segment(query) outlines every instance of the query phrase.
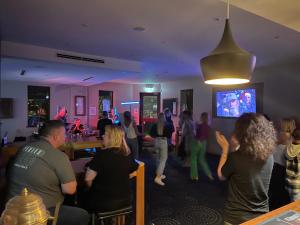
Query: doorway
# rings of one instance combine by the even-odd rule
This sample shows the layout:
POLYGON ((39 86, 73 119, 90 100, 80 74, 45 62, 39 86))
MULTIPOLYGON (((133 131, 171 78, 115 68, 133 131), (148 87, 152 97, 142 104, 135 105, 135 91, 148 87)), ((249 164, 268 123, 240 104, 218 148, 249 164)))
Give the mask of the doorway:
POLYGON ((149 134, 152 124, 157 121, 158 115, 160 112, 160 99, 161 95, 160 92, 154 92, 152 93, 140 93, 140 116, 139 121, 143 128, 143 130, 145 134, 149 134))

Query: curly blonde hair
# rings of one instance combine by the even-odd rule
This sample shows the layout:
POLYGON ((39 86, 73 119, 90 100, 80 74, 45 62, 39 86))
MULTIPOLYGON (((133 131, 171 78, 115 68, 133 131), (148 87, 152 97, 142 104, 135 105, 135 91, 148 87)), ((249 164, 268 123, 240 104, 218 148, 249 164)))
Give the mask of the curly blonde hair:
POLYGON ((276 131, 274 127, 272 122, 268 121, 263 115, 254 113, 246 113, 239 117, 235 125, 235 135, 240 144, 241 148, 243 152, 251 157, 255 160, 264 161, 271 155, 276 145, 277 140, 276 135, 276 131))

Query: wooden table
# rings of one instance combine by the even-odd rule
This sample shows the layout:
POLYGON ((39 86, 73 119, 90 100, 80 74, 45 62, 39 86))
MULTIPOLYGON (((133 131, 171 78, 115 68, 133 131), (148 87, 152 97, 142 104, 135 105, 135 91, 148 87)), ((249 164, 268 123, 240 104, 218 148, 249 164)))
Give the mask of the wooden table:
POLYGON ((94 136, 90 137, 85 137, 79 140, 71 141, 66 141, 66 143, 62 146, 58 148, 60 149, 66 153, 69 156, 70 160, 74 160, 75 159, 74 154, 76 151, 89 148, 102 148, 103 146, 103 142, 100 140, 99 140, 94 136))
POLYGON ((256 225, 266 221, 275 217, 290 210, 292 210, 300 213, 300 200, 294 202, 277 209, 265 214, 255 218, 251 220, 241 224, 242 225, 256 225))
POLYGON ((17 142, 15 143, 9 144, 6 146, 1 148, 0 157, 0 168, 5 168, 10 158, 16 154, 18 150, 22 145, 26 144, 26 142, 17 142))
MULTIPOLYGON (((99 148, 103 147, 103 144, 101 140, 99 140, 94 136, 90 137, 84 137, 79 140, 72 141, 68 140, 66 141, 64 145, 60 146, 59 149, 63 151, 69 156, 70 160, 74 160, 74 152, 82 149, 93 148, 99 148)), ((6 146, 1 149, 0 168, 5 167, 10 157, 15 155, 21 146, 26 144, 28 142, 15 142, 6 146)))
MULTIPOLYGON (((144 212, 145 214, 144 206, 145 208, 144 197, 144 192, 145 176, 144 178, 145 168, 144 163, 140 161, 136 161, 140 164, 137 170, 130 174, 130 178, 132 178, 136 177, 136 225, 145 225, 144 212)), ((85 164, 91 160, 91 158, 84 158, 82 159, 76 160, 71 162, 73 168, 75 173, 77 174, 85 172, 84 167, 85 164)))

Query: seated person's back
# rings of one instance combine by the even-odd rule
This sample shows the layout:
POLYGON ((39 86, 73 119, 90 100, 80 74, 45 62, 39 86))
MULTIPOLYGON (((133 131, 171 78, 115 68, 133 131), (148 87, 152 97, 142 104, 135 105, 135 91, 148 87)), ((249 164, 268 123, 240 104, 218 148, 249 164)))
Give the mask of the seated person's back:
POLYGON ((104 144, 107 148, 98 152, 95 158, 90 162, 86 177, 86 182, 90 187, 89 196, 87 202, 87 207, 92 211, 102 211, 115 210, 130 205, 131 198, 129 174, 137 169, 138 165, 129 154, 128 149, 124 141, 124 133, 120 127, 112 126, 108 126, 104 136, 104 144))
MULTIPOLYGON (((60 121, 49 121, 40 131, 41 139, 35 142, 29 143, 22 147, 17 154, 9 169, 8 176, 8 199, 20 194, 23 188, 27 187, 29 191, 37 194, 42 198, 47 209, 51 209, 55 208, 57 204, 62 203, 64 199, 64 194, 75 194, 77 184, 74 173, 69 160, 67 156, 57 148, 64 143, 65 137, 65 131, 64 124, 60 121)), ((71 208, 78 212, 76 219, 78 219, 77 223, 73 223, 72 219, 68 221, 68 216, 64 214, 63 219, 58 218, 58 224, 87 224, 89 219, 88 215, 81 211, 81 209, 71 208), (84 218, 79 218, 81 214, 84 218)), ((61 207, 60 214, 66 209, 61 207)))

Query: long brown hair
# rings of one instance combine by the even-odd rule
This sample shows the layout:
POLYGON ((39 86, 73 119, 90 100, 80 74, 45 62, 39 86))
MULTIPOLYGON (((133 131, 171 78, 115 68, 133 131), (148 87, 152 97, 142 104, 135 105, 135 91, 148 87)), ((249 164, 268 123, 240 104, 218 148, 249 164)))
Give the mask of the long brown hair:
POLYGON ((234 133, 241 146, 241 150, 246 154, 253 158, 255 160, 265 161, 272 153, 275 147, 277 139, 276 138, 276 132, 272 122, 268 121, 263 115, 252 113, 246 113, 239 117, 235 125, 235 131, 234 133))
POLYGON ((157 128, 157 132, 159 135, 163 135, 163 132, 165 124, 165 117, 164 113, 160 112, 162 113, 159 113, 158 117, 157 128))
POLYGON ((128 146, 125 140, 125 134, 121 127, 114 125, 109 125, 105 127, 105 135, 107 139, 108 137, 109 143, 104 147, 107 148, 114 148, 119 150, 121 154, 125 155, 126 156, 130 154, 130 151, 128 146))
POLYGON ((281 120, 280 127, 280 131, 288 133, 289 133, 291 136, 293 132, 296 128, 296 124, 294 119, 286 118, 285 118, 281 120))

